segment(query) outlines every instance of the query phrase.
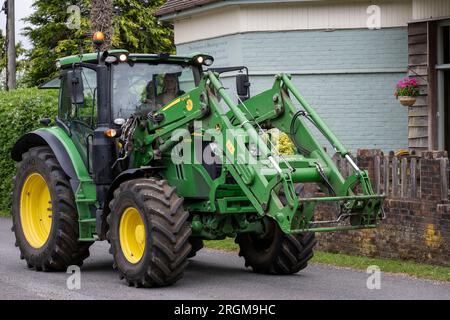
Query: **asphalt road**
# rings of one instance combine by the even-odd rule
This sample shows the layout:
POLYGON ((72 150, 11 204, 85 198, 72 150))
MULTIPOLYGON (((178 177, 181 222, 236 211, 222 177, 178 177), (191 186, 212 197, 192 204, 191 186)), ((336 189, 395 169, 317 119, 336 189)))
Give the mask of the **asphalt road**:
POLYGON ((14 245, 14 237, 11 231, 11 219, 0 218, 0 299, 137 299, 259 299, 314 299, 450 299, 450 284, 416 279, 408 276, 381 274, 381 289, 369 290, 366 285, 369 275, 362 271, 340 268, 312 263, 308 268, 296 275, 290 276, 268 276, 255 274, 244 267, 242 259, 235 254, 206 249, 202 250, 191 262, 185 273, 184 278, 171 287, 154 289, 137 289, 126 286, 112 268, 112 258, 108 253, 108 243, 95 243, 91 249, 91 257, 87 259, 81 270, 81 290, 69 290, 65 284, 70 274, 36 272, 28 269, 25 262, 19 259, 19 250, 14 245))

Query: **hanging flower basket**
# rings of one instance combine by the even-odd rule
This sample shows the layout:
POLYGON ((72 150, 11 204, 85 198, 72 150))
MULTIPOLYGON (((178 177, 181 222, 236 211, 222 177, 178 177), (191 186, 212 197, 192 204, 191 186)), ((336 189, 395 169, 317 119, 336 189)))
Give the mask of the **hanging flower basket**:
POLYGON ((405 106, 410 107, 414 105, 416 101, 416 97, 406 96, 399 96, 398 99, 403 106, 405 106))
POLYGON ((395 95, 396 97, 400 102, 403 106, 407 106, 409 107, 414 105, 416 101, 416 97, 420 95, 419 87, 418 86, 416 78, 412 78, 407 77, 402 79, 397 83, 395 95))

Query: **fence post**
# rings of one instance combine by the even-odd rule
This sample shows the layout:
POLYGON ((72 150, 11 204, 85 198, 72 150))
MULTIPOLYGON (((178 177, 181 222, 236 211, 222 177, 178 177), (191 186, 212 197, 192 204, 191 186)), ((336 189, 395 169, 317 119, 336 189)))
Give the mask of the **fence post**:
POLYGON ((410 197, 414 199, 415 198, 417 197, 417 182, 416 173, 417 161, 416 157, 412 157, 411 159, 410 168, 410 187, 411 185, 410 193, 410 197))
POLYGON ((421 193, 421 197, 423 200, 434 201, 448 200, 448 179, 447 168, 448 160, 446 151, 428 151, 426 152, 422 152, 422 158, 420 164, 420 175, 421 183, 420 187, 421 193))

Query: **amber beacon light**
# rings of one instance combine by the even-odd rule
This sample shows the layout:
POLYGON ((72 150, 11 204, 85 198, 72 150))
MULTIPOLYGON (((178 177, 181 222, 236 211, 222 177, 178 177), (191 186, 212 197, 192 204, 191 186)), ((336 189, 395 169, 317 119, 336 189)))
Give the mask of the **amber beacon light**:
POLYGON ((105 34, 103 32, 99 32, 99 31, 94 33, 92 38, 93 42, 95 45, 100 46, 104 43, 105 39, 105 34))

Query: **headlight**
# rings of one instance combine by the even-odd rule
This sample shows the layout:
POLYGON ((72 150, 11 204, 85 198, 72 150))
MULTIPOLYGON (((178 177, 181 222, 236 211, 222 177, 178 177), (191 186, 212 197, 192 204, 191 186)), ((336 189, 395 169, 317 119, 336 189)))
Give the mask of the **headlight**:
POLYGON ((117 62, 118 58, 117 60, 117 57, 113 56, 108 56, 105 60, 106 63, 112 64, 116 62, 117 62))
POLYGON ((214 61, 213 57, 206 55, 200 55, 195 58, 195 62, 200 65, 211 66, 214 62, 214 61))
POLYGON ((199 64, 203 64, 204 60, 205 59, 201 56, 197 57, 197 63, 199 64))
POLYGON ((203 64, 206 66, 211 66, 214 62, 215 61, 211 58, 206 58, 208 59, 205 59, 203 64))
POLYGON ((126 62, 128 60, 128 56, 125 54, 121 54, 119 57, 120 62, 126 62))

